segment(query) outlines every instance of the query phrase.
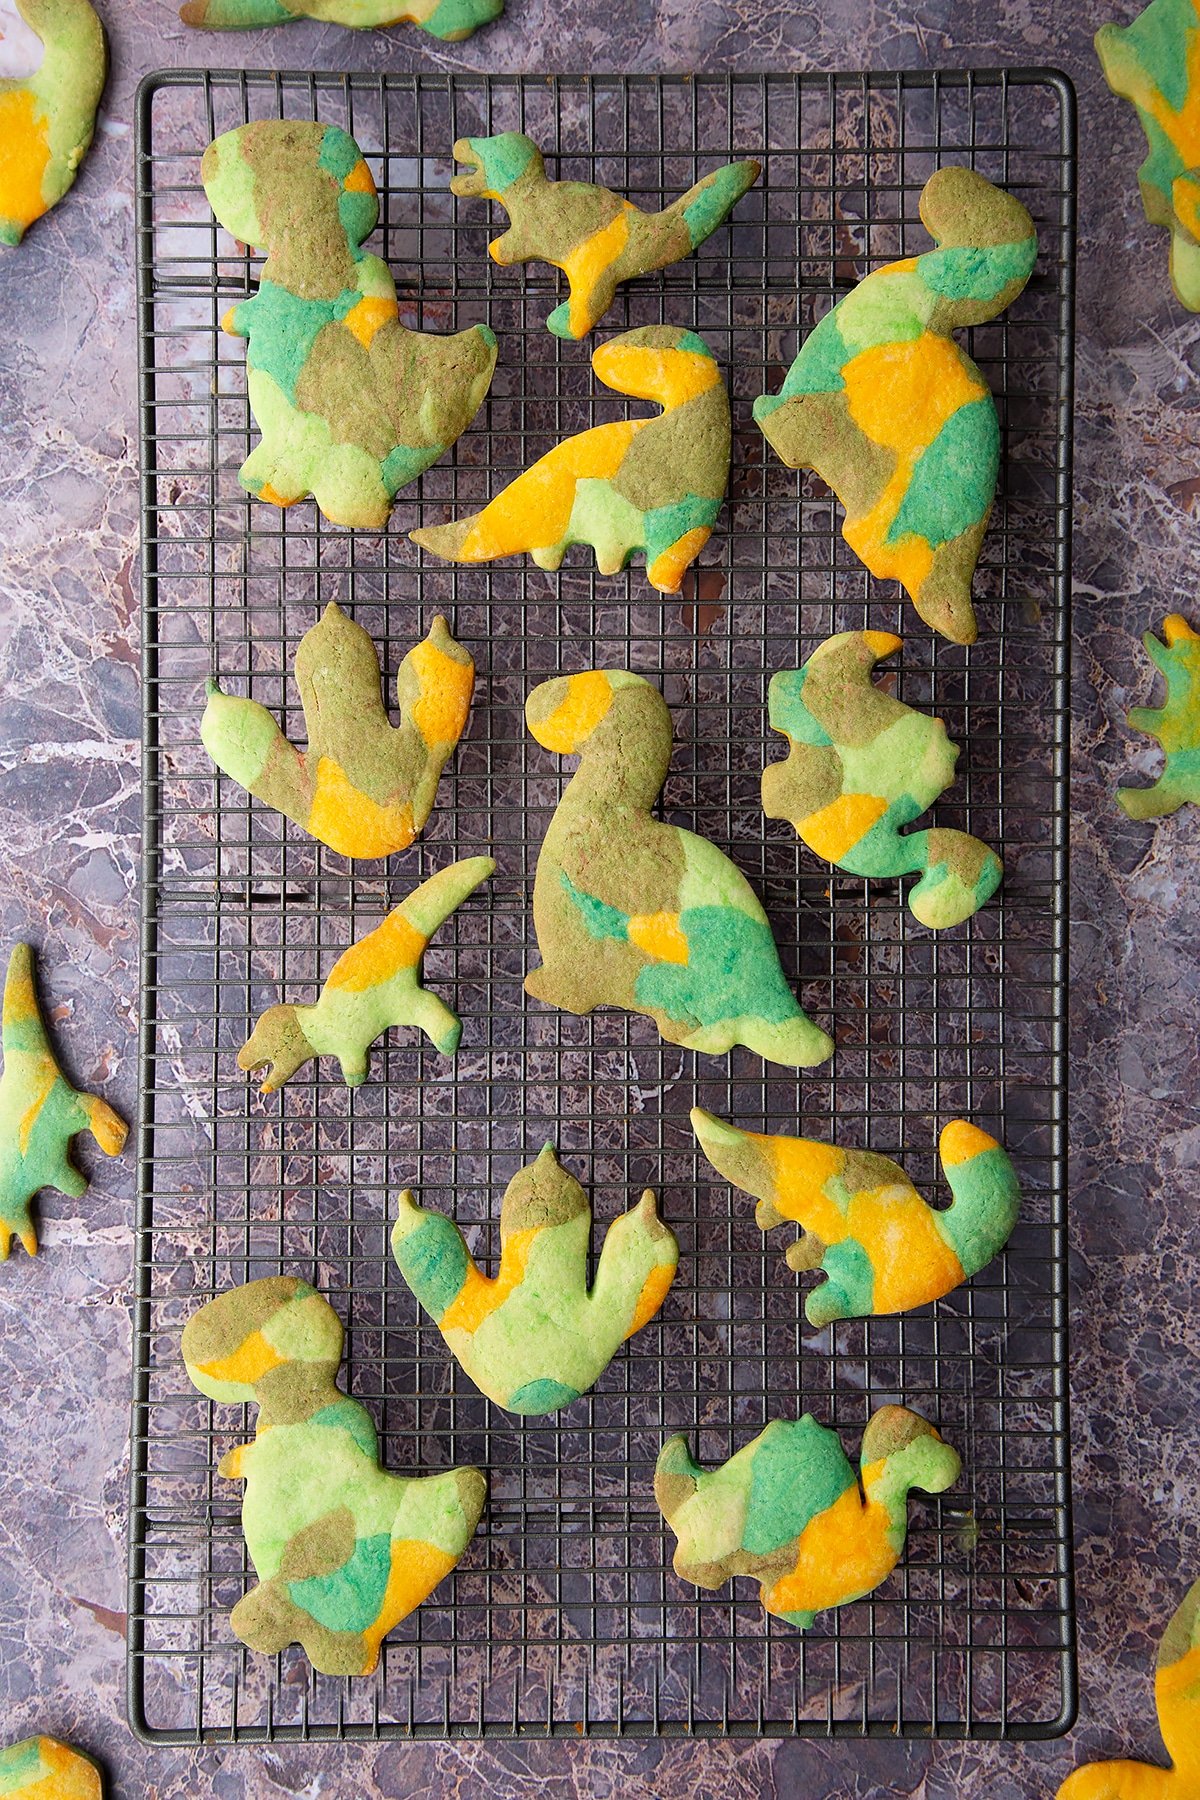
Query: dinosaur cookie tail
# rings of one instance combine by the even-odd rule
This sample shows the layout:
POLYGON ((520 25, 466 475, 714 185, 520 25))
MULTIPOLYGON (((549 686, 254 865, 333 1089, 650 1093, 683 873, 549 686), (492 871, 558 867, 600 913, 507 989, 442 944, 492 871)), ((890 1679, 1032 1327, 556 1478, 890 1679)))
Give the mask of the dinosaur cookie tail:
POLYGON ((748 160, 720 168, 697 183, 666 210, 671 216, 683 218, 692 250, 697 249, 728 216, 734 206, 755 183, 762 171, 758 161, 748 160))
POLYGON ((954 1197, 953 1206, 937 1215, 939 1230, 948 1239, 967 1277, 987 1265, 1005 1244, 1015 1227, 1020 1207, 1020 1185, 1012 1161, 997 1139, 961 1118, 947 1123, 939 1139, 939 1153, 945 1175, 954 1197))
POLYGON ((920 201, 920 218, 939 248, 918 258, 919 272, 954 326, 967 326, 995 317, 1015 299, 1029 280, 1037 255, 1036 231, 1029 213, 1018 199, 967 167, 952 165, 937 169, 924 186, 920 201))
POLYGON ((1004 875, 1001 860, 986 844, 968 834, 953 829, 933 828, 922 834, 926 859, 925 871, 909 893, 908 904, 918 921, 932 930, 956 926, 975 914, 994 895, 1004 875))
POLYGON ((290 22, 297 16, 295 11, 283 5, 280 0, 185 0, 179 15, 183 23, 194 28, 207 29, 249 29, 290 22))
POLYGON ((767 1061, 786 1067, 811 1067, 825 1062, 833 1053, 835 1047, 833 1039, 798 1009, 794 1016, 781 1022, 770 1022, 759 1018, 745 1017, 739 1022, 737 1041, 767 1061))
POLYGON ((496 863, 488 856, 478 856, 459 861, 439 871, 418 886, 401 904, 399 909, 406 921, 427 941, 468 897, 495 873, 496 863))

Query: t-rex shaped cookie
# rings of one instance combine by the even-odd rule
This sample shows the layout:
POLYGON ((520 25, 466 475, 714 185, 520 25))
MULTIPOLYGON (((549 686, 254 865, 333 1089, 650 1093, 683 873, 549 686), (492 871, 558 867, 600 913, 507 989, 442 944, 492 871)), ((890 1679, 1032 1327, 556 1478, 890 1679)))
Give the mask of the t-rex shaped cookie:
POLYGON ((253 795, 332 849, 348 857, 379 858, 408 847, 423 828, 432 809, 441 772, 465 728, 474 682, 474 659, 451 637, 444 618, 436 616, 426 639, 407 653, 396 676, 400 726, 392 727, 382 701, 379 659, 369 634, 331 601, 318 622, 302 638, 295 657, 295 674, 308 730, 308 745, 303 755, 290 744, 269 712, 256 701, 226 695, 213 679, 207 683, 208 699, 201 723, 201 739, 217 767, 253 795))
POLYGON ((15 0, 16 11, 43 46, 41 60, 33 74, 0 78, 0 243, 18 245, 28 227, 64 198, 92 142, 96 114, 106 77, 107 57, 104 31, 90 0, 15 0))
POLYGON ((70 1161, 69 1148, 73 1136, 88 1130, 105 1153, 113 1157, 123 1150, 128 1128, 104 1100, 71 1087, 60 1070, 43 1025, 34 985, 32 952, 27 944, 16 944, 11 952, 5 981, 3 1003, 3 1073, 0 1077, 0 1260, 7 1260, 14 1234, 31 1256, 37 1252, 38 1239, 28 1206, 39 1189, 51 1187, 74 1199, 83 1195, 89 1183, 70 1161))
POLYGON ((268 1066, 263 1092, 274 1092, 311 1058, 336 1054, 346 1084, 355 1088, 366 1079, 368 1050, 374 1039, 393 1026, 415 1026, 424 1031, 443 1055, 454 1055, 463 1029, 457 1015, 420 983, 422 961, 429 939, 447 918, 496 868, 491 858, 479 857, 452 864, 422 883, 374 930, 341 954, 327 978, 314 1005, 280 1004, 263 1013, 237 1058, 240 1069, 251 1071, 268 1066))
POLYGON ((366 1409, 335 1384, 344 1342, 341 1322, 329 1303, 306 1282, 275 1276, 232 1289, 198 1309, 183 1331, 182 1348, 188 1375, 197 1389, 218 1402, 259 1406, 256 1439, 229 1451, 218 1466, 222 1476, 245 1481, 242 1518, 247 1547, 259 1581, 234 1607, 230 1622, 239 1640, 268 1655, 298 1641, 316 1670, 331 1675, 369 1674, 377 1664, 382 1638, 427 1597, 459 1560, 471 1540, 486 1496, 486 1481, 480 1470, 465 1466, 427 1477, 403 1478, 380 1469, 375 1425, 366 1409))
POLYGON ((559 1164, 551 1145, 510 1181, 501 1207, 501 1267, 493 1279, 475 1265, 457 1225, 443 1214, 419 1207, 408 1189, 400 1195, 391 1243, 398 1269, 468 1375, 495 1404, 519 1414, 549 1414, 564 1408, 596 1384, 621 1344, 658 1313, 679 1262, 677 1241, 657 1215, 654 1192, 645 1190, 639 1204, 608 1226, 592 1289, 586 1285, 593 1213, 582 1187, 559 1164))
POLYGON ((412 532, 412 540, 451 562, 486 562, 527 552, 541 569, 557 570, 572 543, 591 544, 600 574, 617 574, 636 552, 645 552, 647 580, 662 593, 678 593, 684 574, 708 540, 725 492, 730 458, 730 418, 727 391, 712 353, 696 333, 668 325, 630 331, 601 345, 591 357, 597 378, 616 391, 661 404, 662 416, 609 422, 563 441, 500 492, 480 513, 412 532))
POLYGON ((652 1017, 665 1039, 711 1055, 722 1055, 738 1044, 785 1066, 818 1064, 832 1053, 832 1041, 801 1010, 785 979, 766 914, 737 866, 708 840, 651 816, 668 771, 672 744, 671 718, 661 693, 639 675, 621 670, 594 670, 541 683, 525 705, 528 728, 546 750, 582 759, 548 827, 537 864, 532 912, 543 963, 527 975, 525 991, 546 1004, 584 1015, 598 1006, 617 1006, 652 1017))
POLYGON ((744 1132, 698 1107, 691 1112, 692 1126, 710 1163, 725 1179, 757 1199, 756 1220, 763 1232, 792 1219, 805 1229, 785 1255, 789 1266, 799 1271, 822 1269, 826 1277, 808 1296, 804 1312, 817 1329, 836 1320, 905 1311, 943 1297, 988 1263, 1007 1242, 1019 1215, 1020 1189, 1012 1162, 995 1139, 962 1119, 950 1122, 942 1131, 938 1151, 954 1200, 947 1210, 931 1209, 896 1162, 876 1153, 846 1150, 823 1141, 744 1132))
POLYGON ((189 25, 211 29, 231 29, 269 26, 307 18, 359 29, 377 29, 400 23, 411 23, 443 41, 460 41, 503 13, 504 0, 185 0, 179 15, 189 25))
POLYGON ((61 1742, 47 1736, 35 1736, 0 1750, 0 1797, 18 1797, 22 1800, 103 1800, 103 1786, 100 1771, 90 1758, 61 1742))
POLYGON ((256 295, 232 307, 222 320, 225 331, 246 339, 249 401, 263 438, 238 472, 242 487, 261 500, 285 507, 311 493, 327 519, 347 527, 384 527, 396 492, 442 456, 475 416, 490 384, 496 358, 495 334, 481 324, 453 336, 412 331, 400 323, 394 283, 385 262, 359 248, 377 224, 379 209, 374 181, 355 141, 339 128, 310 122, 267 120, 244 125, 219 137, 205 152, 201 172, 207 197, 220 223, 237 239, 267 253, 256 295))
POLYGON ((960 1473, 960 1458, 923 1418, 901 1406, 881 1406, 866 1425, 861 1446, 861 1489, 836 1433, 807 1414, 797 1421, 775 1421, 716 1470, 704 1470, 693 1460, 684 1434, 668 1440, 658 1458, 654 1497, 678 1540, 673 1566, 680 1578, 705 1588, 719 1588, 733 1574, 757 1577, 765 1611, 806 1629, 819 1611, 858 1599, 878 1587, 900 1560, 907 1535, 907 1497, 911 1488, 938 1494, 952 1485, 960 1473))
POLYGON ((812 468, 829 483, 846 510, 842 537, 876 577, 900 580, 924 620, 954 642, 973 643, 977 634, 970 584, 990 515, 999 467, 1000 438, 995 406, 981 371, 953 340, 952 331, 996 317, 1028 282, 1036 256, 1036 237, 1030 215, 1018 201, 966 167, 946 167, 932 174, 920 197, 921 219, 940 247, 873 272, 842 298, 805 339, 778 395, 761 395, 753 414, 781 459, 791 468, 812 468))
POLYGON ((750 160, 717 168, 661 212, 647 213, 608 189, 576 181, 551 181, 546 175, 541 150, 525 135, 512 131, 491 137, 458 139, 453 146, 455 160, 473 165, 471 172, 451 178, 454 194, 497 201, 510 216, 510 227, 489 245, 489 254, 501 267, 540 260, 566 273, 571 297, 548 314, 547 328, 558 337, 577 340, 585 336, 607 312, 619 284, 689 257, 711 234, 760 175, 760 163, 750 160))
POLYGON ((1143 638, 1145 650, 1166 679, 1166 697, 1160 709, 1134 708, 1127 715, 1129 725, 1158 739, 1165 754, 1165 768, 1156 782, 1148 788, 1118 787, 1117 800, 1129 818, 1139 820, 1172 814, 1188 801, 1200 801, 1200 637, 1179 614, 1171 614, 1163 620, 1163 643, 1148 632, 1143 638))
POLYGON ((1002 862, 986 844, 965 832, 944 828, 904 832, 952 783, 958 751, 941 721, 908 707, 872 683, 873 666, 899 649, 902 640, 885 632, 867 631, 840 634, 826 640, 801 668, 778 672, 769 683, 769 723, 789 738, 789 757, 763 770, 762 803, 768 817, 787 819, 810 850, 855 875, 888 878, 918 871, 922 877, 909 892, 908 905, 919 922, 934 929, 956 925, 975 913, 995 891, 1002 877, 1002 862))

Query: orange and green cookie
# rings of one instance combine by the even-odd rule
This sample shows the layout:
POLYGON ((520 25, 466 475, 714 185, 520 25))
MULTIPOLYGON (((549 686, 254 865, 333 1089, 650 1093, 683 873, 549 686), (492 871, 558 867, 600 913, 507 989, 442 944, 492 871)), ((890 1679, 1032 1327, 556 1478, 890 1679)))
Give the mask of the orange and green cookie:
POLYGON ((99 1769, 88 1757, 65 1744, 47 1736, 36 1736, 0 1750, 0 1797, 19 1796, 21 1800, 103 1800, 103 1785, 99 1769))
POLYGON ((679 1262, 677 1241, 658 1216, 653 1192, 646 1190, 637 1205, 608 1226, 592 1286, 587 1285, 593 1212, 582 1188, 560 1165, 550 1145, 509 1183, 502 1203, 500 1267, 494 1279, 478 1269, 457 1226, 444 1214, 419 1207, 408 1189, 400 1195, 391 1242, 396 1265, 423 1308, 431 1315, 457 1361, 480 1389, 499 1406, 516 1413, 541 1415, 558 1411, 595 1386, 620 1346, 658 1313, 679 1262))
POLYGON ((485 1477, 469 1465, 426 1477, 400 1478, 381 1469, 375 1426, 367 1409, 336 1386, 343 1345, 343 1326, 330 1304, 304 1281, 283 1276, 255 1281, 226 1292, 196 1311, 183 1332, 182 1351, 189 1378, 202 1393, 221 1403, 258 1406, 256 1438, 227 1452, 218 1467, 222 1476, 243 1480, 242 1525, 258 1582, 231 1611, 232 1628, 243 1644, 270 1655, 298 1641, 315 1669, 330 1675, 368 1674, 375 1668, 383 1638, 433 1591, 458 1562, 473 1536, 487 1494, 485 1477))
POLYGON ((356 29, 378 29, 401 23, 412 23, 442 41, 460 41, 502 14, 505 0, 186 0, 179 13, 185 24, 206 29, 234 29, 270 26, 306 18, 356 29))
POLYGON ((1172 814, 1187 802, 1200 801, 1200 637, 1179 614, 1170 614, 1163 620, 1163 642, 1149 632, 1142 638, 1147 654, 1166 679, 1166 695, 1161 708, 1133 708, 1127 715, 1129 726, 1157 739, 1165 754, 1165 766, 1157 781, 1148 788, 1118 787, 1117 800, 1129 818, 1140 820, 1172 814))
POLYGON ((220 223, 237 239, 267 254, 256 294, 230 308, 222 322, 227 333, 247 339, 248 398, 262 439, 239 469, 240 484, 256 498, 284 508, 312 493, 325 517, 344 526, 378 528, 386 524, 396 492, 440 458, 473 419, 490 385, 496 358, 495 334, 481 324, 454 335, 419 333, 401 324, 393 279, 384 261, 360 248, 377 224, 379 209, 374 181, 355 141, 339 128, 310 122, 270 120, 244 125, 218 138, 205 152, 201 172, 209 202, 220 223))
POLYGON ((43 45, 40 66, 28 76, 0 78, 0 242, 18 245, 29 226, 64 198, 92 142, 97 111, 107 72, 106 42, 99 17, 88 0, 15 0, 17 13, 43 45))
POLYGON ((877 270, 844 296, 808 335, 778 394, 760 396, 753 414, 779 457, 791 468, 812 468, 833 488, 845 510, 843 538, 874 576, 901 582, 924 621, 953 641, 968 644, 978 635, 970 585, 990 515, 999 468, 1000 438, 995 405, 983 375, 951 333, 995 317, 1021 293, 1033 269, 1037 246, 1033 222, 1022 204, 969 169, 947 166, 931 176, 921 194, 920 217, 939 248, 877 270))

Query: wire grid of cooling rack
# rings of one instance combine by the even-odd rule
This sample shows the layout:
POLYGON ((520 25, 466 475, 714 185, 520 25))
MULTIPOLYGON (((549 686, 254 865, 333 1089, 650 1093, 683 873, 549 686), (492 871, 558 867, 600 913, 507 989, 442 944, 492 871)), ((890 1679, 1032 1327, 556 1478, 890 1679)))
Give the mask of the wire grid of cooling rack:
POLYGON ((152 77, 141 94, 138 150, 145 524, 145 948, 129 1651, 131 1720, 144 1735, 166 1740, 522 1732, 1053 1735, 1074 1706, 1063 1241, 1065 862, 1074 118, 1070 85, 1049 71, 949 75, 522 78, 177 73, 152 77), (554 576, 524 561, 462 571, 418 556, 405 531, 477 504, 562 436, 628 409, 591 378, 588 345, 561 344, 542 325, 561 290, 551 270, 496 271, 484 251, 502 220, 448 192, 452 140, 516 127, 544 146, 552 174, 603 181, 654 207, 728 157, 759 156, 764 177, 694 260, 623 289, 600 335, 666 318, 701 331, 728 374, 736 423, 729 505, 681 600, 656 597, 639 569, 602 579, 581 550, 554 576), (318 115, 353 131, 381 184, 380 234, 410 323, 441 331, 489 320, 501 344, 492 396, 452 454, 403 494, 385 534, 331 529, 307 502, 282 515, 242 496, 235 471, 252 444, 241 345, 219 334, 219 316, 254 281, 253 261, 214 226, 197 175, 209 138, 247 118, 318 115), (916 209, 922 183, 942 160, 966 161, 1020 195, 1039 225, 1039 268, 1026 294, 969 343, 996 391, 1004 435, 1003 485, 976 584, 983 633, 970 652, 938 640, 844 549, 829 494, 768 455, 748 405, 779 383, 803 333, 866 268, 927 246, 916 209), (524 733, 522 701, 539 678, 596 665, 632 666, 664 684, 677 740, 663 811, 727 847, 764 897, 787 969, 811 1014, 837 1034, 835 1060, 798 1078, 742 1051, 717 1061, 662 1044, 648 1021, 608 1011, 581 1020, 523 1001, 535 853, 568 773, 524 733), (267 1660, 234 1642, 227 1613, 249 1582, 236 1487, 214 1471, 253 1420, 192 1392, 179 1360, 179 1330, 195 1306, 230 1284, 284 1269, 316 1282, 347 1323, 345 1381, 378 1421, 386 1465, 403 1471, 477 1462, 491 1480, 485 1521, 456 1573, 387 1640, 377 1674, 350 1682, 315 1676, 297 1650, 267 1660), (599 1228, 650 1184, 681 1243, 680 1273, 660 1316, 620 1352, 594 1392, 551 1421, 508 1417, 473 1391, 390 1264, 386 1235, 397 1190, 453 1211, 493 1269, 503 1184, 548 1139, 592 1193, 599 1228), (856 1449, 868 1413, 899 1397, 928 1415, 964 1456, 959 1487, 938 1500, 914 1496, 907 1557, 875 1594, 799 1632, 763 1617, 753 1581, 705 1594, 677 1580, 650 1483, 662 1438, 686 1428, 707 1463, 724 1459, 772 1418, 813 1410, 856 1449), (765 683, 830 632, 867 625, 904 633, 895 691, 941 713, 963 748, 957 783, 936 814, 1000 847, 1008 870, 1000 896, 964 928, 934 936, 914 924, 895 885, 833 876, 759 809, 759 771, 781 748, 765 727, 765 683), (205 676, 266 703, 304 741, 290 668, 298 639, 330 598, 348 607, 379 644, 389 684, 406 649, 442 609, 480 667, 472 717, 422 841, 389 864, 346 864, 217 777, 198 740, 205 676), (698 1158, 686 1117, 694 1101, 752 1127, 803 1131, 894 1154, 934 1193, 936 1129, 960 1112, 1002 1133, 1024 1181, 1024 1214, 1005 1254, 936 1307, 811 1333, 781 1243, 698 1158), (398 1031, 374 1048, 368 1083, 351 1095, 327 1062, 265 1100, 234 1062, 254 1017, 274 1000, 311 998, 337 953, 432 868, 491 846, 500 872, 438 935, 427 978, 465 1020, 455 1061, 398 1031))

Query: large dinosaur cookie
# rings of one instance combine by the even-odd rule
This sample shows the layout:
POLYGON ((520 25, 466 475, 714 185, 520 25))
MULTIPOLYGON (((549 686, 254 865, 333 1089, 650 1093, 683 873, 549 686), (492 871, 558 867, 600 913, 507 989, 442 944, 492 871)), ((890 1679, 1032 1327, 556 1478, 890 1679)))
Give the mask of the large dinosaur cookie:
POLYGON ((460 41, 503 13, 504 0, 185 0, 179 15, 189 25, 211 29, 231 29, 270 26, 306 17, 358 29, 377 29, 400 23, 411 23, 443 41, 460 41))
POLYGON ((1130 818, 1139 820, 1171 814, 1189 801, 1200 802, 1200 636, 1176 613, 1164 618, 1162 643, 1149 632, 1142 638, 1148 656, 1166 678, 1166 695, 1161 708, 1133 708, 1127 715, 1130 726, 1158 739, 1165 754, 1165 766, 1157 781, 1147 788, 1118 787, 1117 800, 1130 818))
POLYGON ((954 1201, 945 1211, 929 1207, 896 1162, 876 1153, 846 1150, 821 1141, 745 1132, 696 1107, 690 1120, 707 1158, 728 1181, 757 1199, 756 1220, 764 1232, 790 1219, 803 1226, 802 1236, 787 1251, 788 1266, 801 1271, 822 1269, 826 1278, 809 1294, 805 1310, 811 1324, 819 1328, 835 1320, 904 1311, 943 1297, 988 1263, 1006 1243, 1018 1218, 1021 1191, 1009 1156, 992 1137, 962 1119, 950 1122, 941 1133, 938 1152, 954 1201))
POLYGON ((230 1621, 237 1637, 252 1648, 271 1655, 298 1641, 316 1670, 333 1675, 368 1674, 376 1667, 382 1638, 428 1596, 458 1562, 472 1538, 487 1492, 482 1472, 467 1466, 424 1477, 402 1478, 380 1468, 375 1425, 366 1409, 336 1386, 343 1341, 343 1326, 330 1304, 309 1285, 291 1276, 258 1280, 224 1293, 195 1312, 182 1334, 183 1357, 192 1384, 215 1401, 259 1407, 256 1437, 223 1456, 218 1472, 245 1482, 241 1522, 258 1582, 234 1607, 230 1621))
POLYGON ((836 1433, 806 1414, 798 1421, 774 1421, 718 1469, 706 1471, 693 1460, 684 1434, 668 1440, 657 1460, 655 1499, 678 1541, 673 1565, 680 1578, 705 1588, 718 1588, 732 1575, 756 1576, 765 1610, 802 1629, 811 1625, 817 1613, 869 1594, 890 1574, 903 1552, 907 1531, 907 1497, 911 1489, 938 1494, 952 1485, 960 1473, 960 1458, 920 1416, 899 1405, 878 1408, 866 1426, 861 1445, 861 1487, 836 1433))
POLYGON ((457 1226, 443 1214, 419 1208, 409 1190, 400 1195, 391 1248, 400 1272, 473 1382, 496 1404, 520 1414, 548 1414, 563 1408, 595 1385, 621 1344, 656 1315, 675 1275, 678 1243, 657 1214, 653 1192, 647 1190, 637 1205, 608 1226, 591 1290, 586 1283, 593 1213, 582 1187, 560 1165, 550 1145, 508 1184, 500 1214, 501 1260, 496 1278, 487 1277, 476 1265, 457 1226))
POLYGON ((285 507, 311 493, 327 519, 346 526, 380 528, 386 523, 396 492, 440 458, 473 419, 489 387, 496 359, 496 337, 482 324, 453 336, 415 332, 400 323, 393 279, 383 260, 360 249, 377 223, 379 210, 373 178, 353 139, 337 127, 307 122, 270 120, 244 125, 218 138, 205 152, 200 173, 217 220, 237 239, 267 253, 256 294, 227 311, 224 330, 246 340, 249 401, 263 439, 242 465, 238 480, 256 498, 285 507))
POLYGON ((31 75, 0 78, 0 242, 17 245, 30 225, 64 198, 92 141, 97 110, 106 77, 107 61, 104 31, 90 0, 15 0, 17 13, 42 45, 41 63, 31 75))
POLYGON ((37 1735, 0 1750, 0 1797, 20 1796, 20 1800, 103 1800, 103 1787, 99 1768, 87 1757, 59 1740, 37 1735))
POLYGON ((972 578, 992 507, 999 466, 1000 438, 995 405, 981 372, 950 334, 995 317, 1023 290, 1033 268, 1037 248, 1033 222, 1021 203, 967 168, 946 167, 931 176, 921 194, 920 215, 938 250, 892 264, 866 277, 825 316, 805 340, 778 395, 763 395, 754 404, 754 416, 781 459, 791 468, 812 468, 833 488, 845 510, 842 536, 874 576, 900 580, 925 622, 955 642, 972 643, 978 633, 971 598, 972 578))
POLYGON ((471 172, 451 179, 453 193, 497 201, 509 215, 510 227, 488 246, 492 259, 502 266, 538 261, 554 265, 567 275, 571 296, 547 316, 548 330, 561 338, 582 339, 610 308, 617 285, 690 256, 727 217, 735 204, 759 177, 760 164, 751 160, 723 166, 702 179, 663 211, 649 214, 607 189, 576 181, 552 181, 546 176, 542 153, 529 138, 515 131, 496 136, 460 139, 453 145, 455 160, 473 165, 471 172))
POLYGON ((396 679, 401 725, 392 727, 382 700, 379 661, 370 635, 331 601, 320 620, 300 639, 294 670, 309 734, 303 755, 290 744, 269 712, 256 701, 226 695, 212 679, 201 724, 201 739, 218 768, 257 798, 336 851, 348 857, 381 858, 410 845, 429 819, 441 772, 465 728, 474 682, 474 660, 450 635, 444 619, 436 616, 427 638, 405 655, 396 679))
POLYGON ((480 513, 412 532, 413 540, 446 560, 476 564, 527 552, 541 569, 557 570, 572 543, 591 544, 601 574, 616 574, 636 553, 645 552, 647 578, 659 592, 678 593, 683 576, 709 538, 726 489, 731 443, 728 396, 720 371, 705 343, 696 333, 667 325, 637 329, 609 341, 595 351, 591 363, 598 378, 616 391, 660 404, 662 416, 609 422, 563 441, 505 488, 480 513))
POLYGON ((670 714, 661 693, 639 675, 619 670, 594 670, 541 683, 526 701, 527 724, 540 745, 559 755, 578 755, 581 761, 551 820, 537 862, 533 908, 541 964, 526 977, 531 996, 578 1015, 611 1005, 648 1015, 666 1039, 715 1056, 741 1044, 768 1060, 792 1066, 820 1063, 832 1053, 833 1043, 803 1012, 786 982, 766 914, 738 867, 708 840, 651 816, 668 771, 672 742, 670 714))
POLYGON ((875 685, 870 676, 876 663, 900 649, 901 639, 878 631, 844 633, 827 639, 801 668, 778 672, 769 683, 769 723, 789 739, 789 757, 764 769, 761 801, 768 817, 787 819, 809 849, 853 874, 874 878, 921 874, 908 896, 909 907, 921 923, 932 928, 952 927, 974 914, 994 892, 1002 878, 1002 862, 986 844, 965 832, 945 828, 905 831, 953 781, 958 751, 940 720, 910 708, 875 685))
POLYGON ((32 952, 26 944, 17 944, 11 952, 5 981, 3 1003, 3 1073, 0 1077, 0 1260, 7 1259, 14 1234, 31 1256, 37 1252, 38 1242, 28 1203, 40 1189, 51 1187, 74 1199, 83 1195, 89 1183, 70 1161, 70 1140, 87 1130, 107 1155, 116 1156, 124 1147, 128 1128, 104 1100, 71 1087, 60 1070, 43 1026, 34 985, 32 952))

